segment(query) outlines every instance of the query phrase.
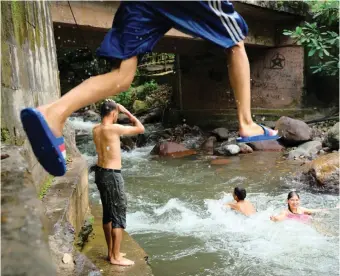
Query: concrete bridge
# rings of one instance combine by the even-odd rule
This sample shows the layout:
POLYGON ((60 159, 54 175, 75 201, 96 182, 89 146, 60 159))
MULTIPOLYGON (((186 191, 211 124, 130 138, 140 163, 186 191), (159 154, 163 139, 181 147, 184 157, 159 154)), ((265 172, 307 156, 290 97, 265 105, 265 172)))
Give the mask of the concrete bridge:
MULTIPOLYGON (((291 39, 282 35, 283 29, 291 29, 298 25, 304 17, 305 9, 304 3, 295 3, 295 7, 286 2, 258 1, 234 1, 235 9, 244 17, 249 27, 249 34, 245 41, 251 66, 252 106, 260 114, 273 114, 278 109, 286 110, 286 115, 301 107, 304 84, 304 52, 302 47, 295 45, 291 39)), ((155 48, 154 52, 176 53, 176 73, 169 77, 174 85, 173 91, 178 110, 191 121, 203 116, 221 114, 225 114, 235 107, 234 99, 230 88, 225 57, 222 49, 206 41, 183 33, 175 29, 171 29, 158 43, 155 48)), ((113 18, 120 2, 96 1, 57 1, 51 3, 51 11, 54 27, 55 40, 57 47, 69 48, 88 47, 93 50, 99 46, 107 30, 111 28, 113 18)))

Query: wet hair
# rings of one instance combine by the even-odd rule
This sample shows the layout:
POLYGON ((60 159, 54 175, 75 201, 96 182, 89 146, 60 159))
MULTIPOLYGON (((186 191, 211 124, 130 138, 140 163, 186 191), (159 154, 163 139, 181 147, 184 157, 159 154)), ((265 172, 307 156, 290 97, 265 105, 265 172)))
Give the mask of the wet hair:
POLYGON ((106 99, 102 104, 100 108, 100 112, 101 118, 103 118, 112 112, 112 111, 117 109, 117 105, 116 102, 110 99, 106 99))
MULTIPOLYGON (((296 195, 299 199, 300 198, 298 193, 294 191, 292 191, 288 193, 287 200, 291 199, 292 197, 296 195)), ((293 213, 289 205, 289 202, 288 204, 288 210, 292 213, 293 213)))
POLYGON ((234 189, 234 193, 237 197, 240 200, 244 200, 246 197, 246 190, 244 188, 236 187, 234 189))

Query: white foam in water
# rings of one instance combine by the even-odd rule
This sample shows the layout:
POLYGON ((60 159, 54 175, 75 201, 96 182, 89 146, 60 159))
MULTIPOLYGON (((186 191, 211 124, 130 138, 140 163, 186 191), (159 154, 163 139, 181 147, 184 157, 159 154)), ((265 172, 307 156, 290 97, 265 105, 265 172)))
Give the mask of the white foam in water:
MULTIPOLYGON (((319 232, 311 225, 301 223, 293 221, 286 221, 279 223, 272 222, 268 217, 282 210, 281 199, 284 195, 278 196, 275 200, 279 208, 274 211, 272 206, 260 211, 252 217, 248 218, 223 207, 223 203, 233 199, 228 195, 218 200, 205 199, 205 208, 189 205, 175 198, 169 200, 165 205, 153 207, 151 214, 140 211, 128 214, 128 226, 127 231, 132 234, 143 233, 171 233, 178 236, 191 236, 199 239, 205 243, 205 248, 201 251, 216 252, 226 252, 226 254, 239 254, 248 260, 260 259, 264 262, 279 265, 288 265, 290 269, 307 270, 315 263, 309 256, 318 256, 318 266, 312 269, 320 273, 326 272, 330 267, 327 255, 333 255, 338 253, 336 238, 330 238, 319 232)), ((169 255, 171 260, 197 253, 199 249, 190 247, 182 252, 173 252, 169 255)), ((261 195, 261 201, 267 196, 261 195)), ((254 199, 253 195, 248 196, 254 199)))
MULTIPOLYGON (((259 212, 252 217, 248 218, 223 207, 223 203, 233 200, 231 196, 218 189, 214 196, 222 195, 218 198, 199 200, 207 187, 212 191, 222 182, 228 192, 235 185, 247 185, 247 183, 264 186, 269 183, 259 183, 245 172, 245 176, 238 172, 219 179, 212 169, 207 170, 204 161, 168 161, 151 159, 149 153, 153 146, 122 152, 123 172, 128 184, 127 191, 129 210, 127 217, 127 231, 136 236, 137 240, 153 259, 176 262, 189 258, 198 258, 197 261, 190 260, 191 264, 200 266, 199 254, 210 252, 217 255, 223 263, 209 268, 196 275, 290 275, 294 273, 298 275, 338 275, 339 263, 337 218, 322 220, 314 219, 315 223, 305 224, 293 221, 274 223, 269 218, 272 214, 277 214, 286 207, 286 189, 282 194, 248 193, 246 198, 254 203, 259 212), (150 240, 156 244, 160 240, 156 255, 148 244, 150 240), (179 240, 184 241, 179 248, 169 246, 179 240), (211 183, 206 182, 216 177, 211 183), (185 191, 189 186, 190 192, 185 191), (319 228, 317 224, 324 226, 319 228)), ((338 196, 314 194, 304 191, 300 205, 310 208, 334 207, 338 201, 338 196)), ((81 121, 77 118, 71 121, 77 129, 85 130, 92 129, 94 123, 81 121)), ((91 194, 95 201, 101 202, 91 173, 89 178, 91 194)), ((90 154, 83 154, 89 164, 96 162, 96 157, 90 154)))
POLYGON ((68 120, 72 127, 77 130, 83 130, 87 132, 92 133, 92 129, 97 124, 89 121, 85 123, 82 118, 74 117, 72 117, 68 119, 68 120))

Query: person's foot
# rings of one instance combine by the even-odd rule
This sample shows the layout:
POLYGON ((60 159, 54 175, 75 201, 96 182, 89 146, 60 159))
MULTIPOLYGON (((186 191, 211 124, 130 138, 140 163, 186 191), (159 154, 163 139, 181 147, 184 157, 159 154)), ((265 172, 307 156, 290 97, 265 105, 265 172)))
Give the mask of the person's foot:
POLYGON ((64 124, 64 122, 61 122, 60 117, 62 117, 48 106, 50 105, 45 105, 37 108, 37 109, 44 117, 53 134, 57 137, 63 136, 62 135, 64 124))
POLYGON ((110 263, 114 265, 125 266, 130 266, 134 265, 134 261, 121 257, 122 258, 117 259, 111 258, 110 263))
MULTIPOLYGON (((120 258, 124 257, 125 255, 126 257, 126 253, 120 253, 120 258)), ((112 257, 109 256, 105 259, 108 261, 110 261, 112 257)))
MULTIPOLYGON (((257 124, 253 122, 252 124, 240 126, 239 131, 240 138, 241 137, 249 137, 253 136, 262 135, 264 134, 264 131, 262 127, 257 124)), ((277 130, 273 130, 269 128, 267 128, 271 136, 277 135, 278 131, 277 130)))

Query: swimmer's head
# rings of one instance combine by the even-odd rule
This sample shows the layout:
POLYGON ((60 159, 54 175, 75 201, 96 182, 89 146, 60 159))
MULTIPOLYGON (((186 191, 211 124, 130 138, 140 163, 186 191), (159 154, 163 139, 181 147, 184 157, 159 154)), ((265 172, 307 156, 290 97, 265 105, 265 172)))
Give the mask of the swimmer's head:
POLYGON ((289 191, 287 198, 288 206, 288 210, 292 212, 292 209, 297 209, 299 207, 300 203, 300 198, 297 192, 293 191, 291 191, 290 193, 289 191))
POLYGON ((244 188, 236 187, 234 189, 233 196, 236 201, 240 201, 245 199, 246 197, 246 190, 244 188))
POLYGON ((100 108, 100 112, 102 120, 105 118, 108 118, 113 121, 111 122, 114 123, 117 121, 118 117, 118 110, 116 102, 110 99, 105 99, 100 108))

